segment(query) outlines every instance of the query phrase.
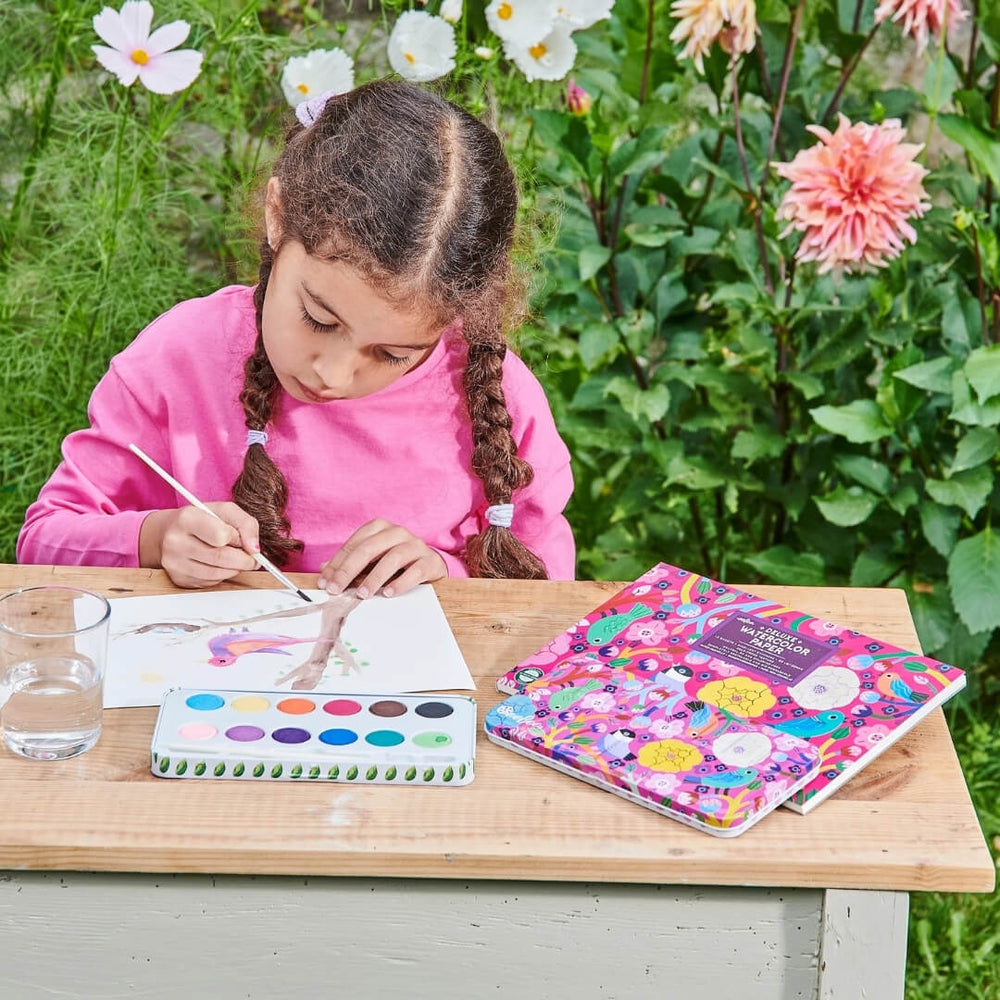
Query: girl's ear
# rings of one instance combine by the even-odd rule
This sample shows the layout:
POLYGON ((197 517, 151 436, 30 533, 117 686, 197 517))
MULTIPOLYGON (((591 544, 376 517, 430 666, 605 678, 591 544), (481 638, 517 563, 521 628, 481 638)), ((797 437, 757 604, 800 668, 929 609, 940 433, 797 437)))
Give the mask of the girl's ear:
POLYGON ((265 225, 267 240, 271 246, 276 246, 281 237, 280 212, 280 181, 273 175, 269 180, 266 188, 264 212, 265 216, 265 225))

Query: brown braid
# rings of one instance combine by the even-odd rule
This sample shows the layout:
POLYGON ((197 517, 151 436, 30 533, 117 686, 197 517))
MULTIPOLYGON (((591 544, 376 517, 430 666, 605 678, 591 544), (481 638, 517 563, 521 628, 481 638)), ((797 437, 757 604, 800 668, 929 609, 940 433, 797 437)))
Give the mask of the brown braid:
MULTIPOLYGON (((472 458, 473 469, 482 481, 489 505, 510 503, 514 490, 527 486, 533 477, 531 466, 517 455, 517 447, 511 435, 512 420, 507 409, 501 381, 506 347, 502 340, 494 343, 477 341, 474 332, 466 328, 468 355, 463 381, 472 422, 474 447, 472 458)), ((511 529, 487 524, 482 532, 467 541, 466 560, 471 575, 476 577, 503 578, 547 579, 544 564, 517 539, 511 529)))
MULTIPOLYGON (((261 552, 273 562, 283 566, 291 553, 303 550, 303 543, 290 537, 290 524, 285 514, 288 492, 284 476, 261 444, 253 444, 246 448, 243 470, 232 486, 232 500, 258 520, 261 552)), ((274 252, 266 241, 262 244, 258 284, 254 293, 257 333, 254 351, 244 363, 244 386, 239 397, 244 410, 248 430, 264 430, 271 417, 279 383, 264 349, 261 321, 268 280, 274 261, 274 252)))
MULTIPOLYGON (((472 465, 490 505, 516 501, 515 492, 531 482, 532 468, 517 453, 501 383, 506 346, 502 331, 515 311, 516 296, 510 260, 517 203, 516 181, 497 135, 467 112, 414 84, 379 80, 331 98, 309 129, 293 124, 273 171, 280 193, 280 232, 274 249, 262 247, 260 278, 255 294, 258 334, 255 350, 245 365, 245 385, 240 397, 249 429, 265 429, 279 385, 263 349, 261 319, 270 271, 284 241, 293 240, 319 259, 344 260, 390 301, 409 308, 415 303, 443 327, 460 317, 469 351, 463 381, 472 427, 472 465)), ((278 563, 302 545, 289 536, 286 483, 262 446, 248 447, 243 471, 233 488, 233 499, 260 521, 262 551, 278 563)), ((484 577, 545 578, 544 565, 506 528, 489 526, 467 543, 465 556, 471 575, 484 577)))

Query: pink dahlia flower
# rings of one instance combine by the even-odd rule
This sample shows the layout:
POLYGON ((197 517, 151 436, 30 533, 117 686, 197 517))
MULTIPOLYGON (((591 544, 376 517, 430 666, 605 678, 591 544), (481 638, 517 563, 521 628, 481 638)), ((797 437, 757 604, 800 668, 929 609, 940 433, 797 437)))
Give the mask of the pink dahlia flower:
POLYGON ((875 22, 879 23, 890 18, 896 22, 902 22, 902 30, 917 41, 918 52, 923 52, 926 47, 929 33, 940 36, 943 30, 951 29, 968 17, 968 11, 962 8, 961 0, 881 0, 875 12, 875 22))
POLYGON ((709 52, 712 43, 717 41, 725 51, 735 57, 754 48, 757 24, 755 0, 674 0, 669 13, 679 20, 670 35, 671 41, 686 43, 679 57, 693 59, 699 72, 704 72, 703 59, 709 52))
POLYGON ((864 123, 853 124, 842 114, 835 133, 816 125, 807 126, 821 141, 809 149, 800 151, 791 162, 774 164, 779 174, 792 182, 779 207, 776 217, 791 222, 780 236, 784 237, 796 229, 804 234, 795 257, 800 261, 818 261, 820 274, 837 267, 861 270, 866 265, 880 267, 899 255, 906 241, 916 243, 916 232, 907 221, 910 216, 920 217, 931 207, 921 182, 927 171, 913 159, 923 146, 901 142, 905 134, 898 120, 886 120, 881 126, 864 123))

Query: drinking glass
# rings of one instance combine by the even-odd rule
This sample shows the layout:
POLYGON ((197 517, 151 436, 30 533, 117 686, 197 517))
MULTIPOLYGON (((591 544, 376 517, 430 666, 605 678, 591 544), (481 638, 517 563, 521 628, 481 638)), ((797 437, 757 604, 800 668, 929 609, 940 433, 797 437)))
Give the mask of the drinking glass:
POLYGON ((103 684, 108 648, 110 605, 105 598, 80 588, 54 585, 22 588, 0 597, 0 728, 5 743, 12 752, 35 760, 56 760, 72 757, 93 747, 101 733, 103 684))

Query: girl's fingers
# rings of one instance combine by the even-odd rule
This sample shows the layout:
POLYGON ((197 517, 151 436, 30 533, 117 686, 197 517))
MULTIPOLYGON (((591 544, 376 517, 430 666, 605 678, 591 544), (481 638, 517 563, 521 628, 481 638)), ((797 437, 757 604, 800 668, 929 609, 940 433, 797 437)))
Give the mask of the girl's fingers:
POLYGON ((421 559, 409 566, 382 588, 382 594, 386 597, 390 597, 402 595, 420 584, 428 581, 427 570, 425 564, 426 560, 421 559))
POLYGON ((359 528, 344 544, 340 550, 322 571, 320 585, 332 593, 339 593, 348 586, 357 576, 394 546, 414 537, 404 529, 384 521, 373 521, 359 528))
POLYGON ((411 536, 405 542, 394 546, 382 555, 375 565, 358 584, 357 592, 359 597, 365 598, 379 592, 386 584, 407 567, 416 564, 426 548, 418 539, 411 536))

